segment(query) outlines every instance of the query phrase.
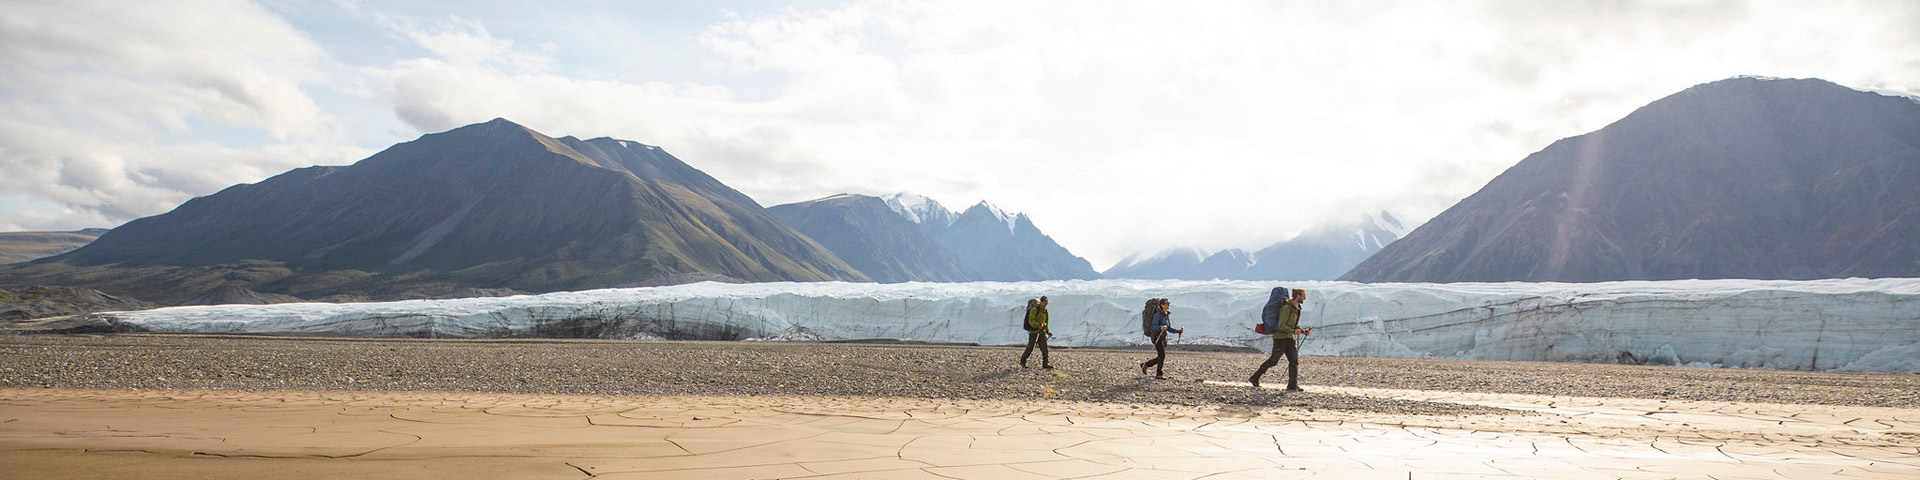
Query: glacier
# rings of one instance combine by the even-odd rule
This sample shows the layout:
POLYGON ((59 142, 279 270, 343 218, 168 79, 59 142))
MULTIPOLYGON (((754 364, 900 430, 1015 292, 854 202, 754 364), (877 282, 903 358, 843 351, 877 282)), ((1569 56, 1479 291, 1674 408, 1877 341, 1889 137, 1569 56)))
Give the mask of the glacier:
POLYGON ((1018 323, 1027 298, 1049 295, 1055 346, 1110 347, 1148 344, 1139 330, 1138 313, 1148 297, 1170 298, 1175 326, 1187 329, 1174 343, 1270 348, 1271 341, 1250 331, 1271 288, 1278 286, 1309 289, 1301 325, 1316 327, 1301 343, 1303 353, 1322 355, 1661 364, 1779 369, 1920 372, 1920 279, 1836 279, 1807 281, 1703 280, 1571 283, 1366 284, 1338 282, 1171 281, 1151 280, 873 284, 863 283, 701 283, 662 287, 594 290, 505 297, 363 303, 190 306, 95 314, 121 331, 239 334, 306 334, 456 338, 544 337, 757 340, 832 340, 885 339, 986 344, 1020 344, 1026 338, 1018 323))

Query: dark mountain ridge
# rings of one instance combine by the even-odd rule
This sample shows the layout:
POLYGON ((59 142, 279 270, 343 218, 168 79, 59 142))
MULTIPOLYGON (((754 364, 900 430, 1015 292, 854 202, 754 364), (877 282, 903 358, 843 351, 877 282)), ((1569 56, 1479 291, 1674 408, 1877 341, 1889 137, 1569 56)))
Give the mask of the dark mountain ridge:
POLYGON ((0 278, 11 283, 83 285, 165 302, 185 301, 215 288, 231 286, 266 293, 315 297, 340 294, 388 295, 403 291, 432 296, 459 288, 505 288, 533 292, 612 287, 694 272, 747 281, 867 280, 822 247, 777 220, 749 198, 654 146, 607 138, 549 137, 500 118, 401 143, 350 166, 307 167, 191 200, 170 212, 129 222, 76 251, 0 271, 0 278))
POLYGON ((1700 278, 1805 279, 1845 277, 1908 277, 1920 274, 1920 104, 1911 98, 1860 91, 1822 80, 1741 77, 1699 85, 1652 103, 1595 132, 1557 141, 1507 170, 1478 191, 1354 268, 1340 279, 1367 282, 1558 281, 1579 282, 1700 278))

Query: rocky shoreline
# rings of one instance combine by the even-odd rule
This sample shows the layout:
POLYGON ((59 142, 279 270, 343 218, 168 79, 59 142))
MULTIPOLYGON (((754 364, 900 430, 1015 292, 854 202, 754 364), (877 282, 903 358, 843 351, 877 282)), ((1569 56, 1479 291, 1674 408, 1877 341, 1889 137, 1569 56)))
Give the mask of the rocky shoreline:
MULTIPOLYGON (((1151 352, 1095 349, 1054 349, 1055 371, 1019 367, 1018 348, 854 343, 549 340, 449 340, 170 335, 0 335, 0 387, 246 390, 444 391, 600 395, 795 395, 981 399, 1049 399, 1144 404, 1205 405, 1335 410, 1390 414, 1437 415, 1500 412, 1486 407, 1364 397, 1312 391, 1316 385, 1470 392, 1914 408, 1920 405, 1920 375, 1775 371, 1557 363, 1319 357, 1306 357, 1301 373, 1308 392, 1294 394, 1204 382, 1243 382, 1265 355, 1239 352, 1170 352, 1166 381, 1141 375, 1138 366, 1151 352)), ((1264 383, 1284 384, 1284 365, 1264 383)))

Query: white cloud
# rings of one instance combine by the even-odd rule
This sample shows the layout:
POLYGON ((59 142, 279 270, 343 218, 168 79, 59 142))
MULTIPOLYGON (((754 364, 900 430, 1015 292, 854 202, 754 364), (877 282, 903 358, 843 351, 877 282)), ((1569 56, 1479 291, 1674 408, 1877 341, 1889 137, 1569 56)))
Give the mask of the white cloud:
POLYGON ((1102 265, 1129 253, 1180 245, 1256 247, 1313 225, 1387 207, 1423 219, 1449 206, 1519 159, 1556 139, 1599 128, 1647 102, 1698 83, 1743 74, 1817 76, 1855 85, 1919 90, 1913 8, 1907 5, 1692 2, 1541 3, 1213 2, 1203 8, 1154 2, 1016 2, 902 3, 875 1, 743 17, 708 28, 700 40, 731 73, 779 77, 784 84, 768 101, 737 101, 724 89, 634 81, 573 79, 532 68, 463 65, 454 54, 388 68, 401 115, 427 131, 502 115, 554 134, 614 135, 660 144, 766 203, 780 203, 837 193, 912 190, 962 206, 982 197, 1030 214, 1062 243, 1102 265))
POLYGON ((136 217, 164 212, 188 198, 235 183, 254 181, 289 167, 321 162, 338 163, 359 149, 330 146, 341 130, 301 86, 323 77, 323 50, 271 14, 248 2, 165 2, 62 1, 9 3, 0 13, 0 79, 8 94, 0 97, 0 170, 0 195, 37 200, 17 202, 6 223, 16 228, 59 229, 108 226, 136 217), (238 136, 256 136, 273 145, 259 148, 235 148, 198 138, 211 130, 229 130, 238 136))
POLYGON ((339 137, 341 110, 389 109, 405 129, 378 144, 502 116, 554 135, 611 136, 657 144, 768 205, 841 193, 921 192, 957 207, 983 199, 1029 214, 1061 243, 1102 267, 1129 253, 1179 246, 1258 248, 1316 224, 1386 207, 1421 220, 1451 205, 1521 158, 1556 139, 1597 129, 1648 102, 1698 83, 1744 74, 1824 78, 1856 87, 1920 93, 1920 4, 1860 2, 1266 2, 902 2, 858 1, 735 16, 708 27, 693 42, 615 31, 637 49, 696 44, 701 51, 606 59, 618 69, 583 65, 568 51, 618 52, 579 29, 622 27, 607 20, 536 25, 486 6, 408 18, 357 5, 345 17, 384 28, 400 59, 343 67, 330 65, 324 48, 367 48, 367 38, 312 40, 253 4, 154 7, 189 13, 169 15, 116 4, 32 4, 0 13, 0 73, 16 95, 1 97, 0 162, 36 170, 48 188, 0 180, 0 195, 24 195, 115 218, 152 213, 184 197, 300 165, 358 159, 339 137), (265 133, 278 152, 204 138, 198 121, 265 133), (316 103, 308 93, 316 82, 349 93, 337 103, 316 103), (193 162, 196 156, 221 159, 215 168, 193 162))

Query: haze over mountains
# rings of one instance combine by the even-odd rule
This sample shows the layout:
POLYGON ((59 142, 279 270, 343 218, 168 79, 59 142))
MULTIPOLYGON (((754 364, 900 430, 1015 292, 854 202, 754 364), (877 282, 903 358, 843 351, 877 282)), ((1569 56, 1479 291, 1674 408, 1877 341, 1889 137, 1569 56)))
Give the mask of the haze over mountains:
POLYGON ((904 193, 878 197, 846 194, 773 207, 769 210, 876 280, 885 283, 912 281, 1022 281, 1100 278, 1087 261, 1076 256, 1040 231, 1026 215, 1006 212, 984 201, 956 214, 927 197, 904 193))
POLYGON ((752 281, 864 280, 868 278, 772 216, 751 199, 655 147, 625 140, 552 138, 501 118, 401 143, 351 166, 303 168, 191 200, 169 213, 128 222, 76 251, 26 264, 0 267, 0 279, 10 284, 82 285, 165 303, 181 303, 225 286, 313 299, 333 295, 370 296, 399 293, 434 295, 461 288, 504 288, 536 292, 664 283, 707 278, 752 281))
POLYGON ((1204 280, 1220 279, 1237 280, 1333 280, 1374 253, 1407 233, 1410 227, 1387 211, 1363 216, 1351 222, 1327 224, 1309 230, 1291 239, 1251 252, 1240 249, 1229 249, 1209 254, 1194 248, 1171 249, 1145 258, 1134 256, 1120 261, 1103 273, 1108 278, 1204 280))
POLYGON ((1701 278, 1795 279, 1920 276, 1920 103, 1913 98, 1860 91, 1822 80, 1740 77, 1698 85, 1652 103, 1595 132, 1561 140, 1524 159, 1478 191, 1366 260, 1340 279, 1367 282, 1557 281, 1578 282, 1701 278))

